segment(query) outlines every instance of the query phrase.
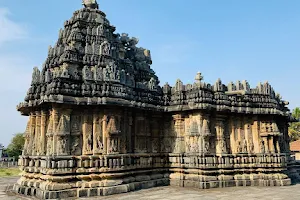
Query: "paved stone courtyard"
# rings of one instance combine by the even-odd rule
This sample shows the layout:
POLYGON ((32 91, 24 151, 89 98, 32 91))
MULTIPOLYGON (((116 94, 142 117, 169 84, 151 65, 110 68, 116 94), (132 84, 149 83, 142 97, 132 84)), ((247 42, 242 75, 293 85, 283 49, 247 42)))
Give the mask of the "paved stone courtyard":
MULTIPOLYGON (((197 200, 201 199, 210 200, 241 200, 239 199, 248 200, 260 199, 267 200, 281 200, 285 199, 294 200, 300 200, 300 184, 291 186, 283 187, 253 187, 225 188, 205 190, 189 189, 185 188, 169 187, 164 187, 142 190, 135 192, 105 197, 89 198, 84 198, 87 200, 91 200, 95 199, 100 200, 166 200, 197 200)), ((6 185, 15 183, 18 177, 11 178, 0 178, 0 199, 7 200, 28 200, 29 198, 22 197, 18 196, 10 196, 6 195, 5 191, 6 185)))

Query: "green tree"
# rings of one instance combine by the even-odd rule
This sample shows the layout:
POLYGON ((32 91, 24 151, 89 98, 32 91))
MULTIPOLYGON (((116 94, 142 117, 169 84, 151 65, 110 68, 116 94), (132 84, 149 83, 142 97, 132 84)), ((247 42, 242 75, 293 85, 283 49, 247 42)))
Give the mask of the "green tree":
MULTIPOLYGON (((295 141, 300 139, 300 122, 292 122, 291 124, 290 122, 289 133, 289 134, 291 141, 295 141)), ((299 121, 300 119, 300 108, 298 107, 293 110, 292 115, 295 119, 299 121)))
POLYGON ((15 157, 17 159, 22 153, 22 152, 24 145, 25 141, 24 134, 20 133, 16 134, 15 134, 7 148, 6 151, 9 157, 15 157))
POLYGON ((292 115, 295 119, 299 120, 300 118, 300 108, 298 107, 294 109, 292 113, 292 115))

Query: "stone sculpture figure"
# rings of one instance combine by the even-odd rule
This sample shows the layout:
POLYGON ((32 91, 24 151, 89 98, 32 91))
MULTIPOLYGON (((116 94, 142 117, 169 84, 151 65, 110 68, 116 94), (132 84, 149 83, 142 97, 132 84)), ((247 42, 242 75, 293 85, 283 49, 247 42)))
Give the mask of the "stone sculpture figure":
POLYGON ((103 81, 103 69, 101 67, 97 66, 95 66, 94 69, 94 80, 99 81, 103 81))
POLYGON ((101 52, 100 53, 101 55, 105 55, 109 56, 110 55, 110 51, 111 49, 110 44, 106 41, 102 43, 100 47, 101 51, 100 49, 101 52))
POLYGON ((83 75, 83 79, 86 80, 93 80, 93 75, 91 70, 88 66, 84 66, 83 69, 83 73, 82 71, 83 75))
POLYGON ((87 8, 98 9, 99 7, 97 1, 98 0, 83 0, 82 2, 85 7, 87 8))

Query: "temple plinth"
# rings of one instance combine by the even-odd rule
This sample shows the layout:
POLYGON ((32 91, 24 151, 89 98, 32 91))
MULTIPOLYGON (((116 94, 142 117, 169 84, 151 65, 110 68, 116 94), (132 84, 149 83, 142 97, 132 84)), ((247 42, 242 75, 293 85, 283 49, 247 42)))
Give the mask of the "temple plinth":
POLYGON ((179 79, 174 86, 166 85, 160 87, 158 78, 151 68, 152 61, 150 51, 137 46, 138 40, 125 34, 115 34, 115 29, 106 18, 105 12, 99 11, 97 1, 83 1, 84 8, 76 11, 71 19, 65 22, 64 28, 60 30, 58 39, 54 47, 49 47, 48 56, 41 70, 35 67, 32 76, 32 82, 24 102, 20 103, 17 108, 23 115, 28 116, 28 122, 25 133, 25 148, 19 161, 23 174, 14 187, 16 193, 35 196, 41 199, 58 199, 70 197, 84 197, 109 195, 158 186, 171 185, 203 189, 236 186, 289 186, 292 182, 286 174, 289 149, 288 124, 291 118, 287 103, 277 95, 269 83, 260 83, 252 89, 247 81, 240 81, 226 85, 219 79, 213 84, 204 83, 202 73, 197 73, 194 84, 184 84, 179 79))

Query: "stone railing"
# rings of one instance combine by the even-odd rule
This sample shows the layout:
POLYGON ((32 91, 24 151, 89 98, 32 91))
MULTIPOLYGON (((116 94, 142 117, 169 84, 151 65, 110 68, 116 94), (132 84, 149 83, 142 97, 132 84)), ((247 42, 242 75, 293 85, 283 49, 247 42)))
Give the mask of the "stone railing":
POLYGON ((14 167, 18 167, 18 162, 14 159, 16 158, 0 158, 0 168, 7 168, 14 167))

